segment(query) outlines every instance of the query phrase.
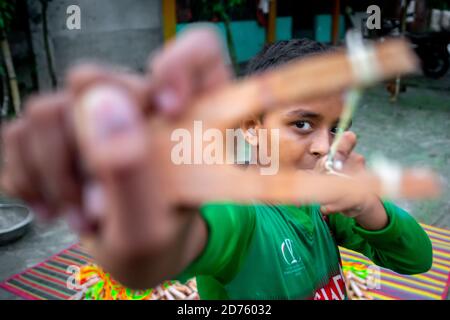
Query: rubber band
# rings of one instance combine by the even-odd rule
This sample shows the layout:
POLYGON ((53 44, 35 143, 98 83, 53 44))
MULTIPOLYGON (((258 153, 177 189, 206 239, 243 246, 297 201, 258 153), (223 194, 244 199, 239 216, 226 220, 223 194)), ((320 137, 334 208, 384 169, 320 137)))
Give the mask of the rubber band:
POLYGON ((382 186, 382 192, 386 195, 394 198, 399 196, 400 192, 401 183, 402 177, 402 168, 398 165, 385 159, 385 158, 379 156, 374 159, 372 169, 376 175, 380 178, 382 186))
POLYGON ((353 74, 357 81, 364 85, 368 85, 377 81, 381 78, 380 67, 378 63, 375 47, 369 44, 364 44, 363 39, 360 32, 355 30, 349 30, 346 35, 346 41, 348 49, 348 58, 350 61, 353 74))

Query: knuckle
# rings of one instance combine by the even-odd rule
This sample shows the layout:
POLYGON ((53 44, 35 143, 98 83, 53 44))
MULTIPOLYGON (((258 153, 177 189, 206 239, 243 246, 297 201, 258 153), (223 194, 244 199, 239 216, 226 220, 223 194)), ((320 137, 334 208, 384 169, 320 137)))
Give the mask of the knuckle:
POLYGON ((356 154, 355 157, 355 161, 360 164, 365 164, 365 157, 359 154, 356 154))
POLYGON ((6 148, 11 147, 15 147, 19 146, 20 139, 26 129, 26 121, 23 119, 19 119, 7 124, 2 130, 3 143, 5 144, 6 148))
POLYGON ((26 118, 33 124, 42 124, 46 125, 52 122, 59 121, 61 109, 65 104, 66 100, 64 95, 60 94, 46 94, 33 98, 29 103, 26 109, 25 114, 26 118))
POLYGON ((156 72, 161 64, 162 56, 162 51, 163 50, 159 49, 149 57, 148 67, 148 71, 153 74, 156 73, 156 72))
POLYGON ((357 137, 355 133, 351 131, 347 131, 345 134, 345 139, 347 146, 347 148, 351 149, 356 145, 357 141, 357 137))
POLYGON ((70 68, 67 74, 66 78, 66 82, 69 87, 76 89, 80 87, 84 87, 84 84, 89 83, 108 76, 109 74, 105 67, 97 64, 87 63, 82 63, 84 64, 79 64, 70 68))
POLYGON ((215 30, 210 27, 206 27, 204 26, 196 30, 193 30, 193 35, 194 37, 194 32, 199 42, 206 43, 210 44, 212 48, 218 48, 220 47, 220 43, 219 38, 215 30))
POLYGON ((356 134, 352 131, 347 131, 346 134, 347 138, 353 140, 351 141, 356 141, 357 139, 357 138, 356 134))
POLYGON ((33 119, 40 116, 41 113, 43 109, 45 109, 46 100, 48 100, 48 95, 44 94, 40 94, 42 95, 35 95, 29 98, 25 105, 25 117, 29 119, 33 119))

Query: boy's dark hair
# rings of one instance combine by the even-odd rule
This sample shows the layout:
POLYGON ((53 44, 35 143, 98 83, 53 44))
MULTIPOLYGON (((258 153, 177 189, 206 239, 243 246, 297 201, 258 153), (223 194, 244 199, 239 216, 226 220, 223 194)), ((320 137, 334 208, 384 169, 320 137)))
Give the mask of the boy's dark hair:
POLYGON ((298 58, 320 53, 332 50, 332 47, 309 39, 304 38, 302 39, 297 39, 278 41, 265 46, 261 52, 259 53, 248 62, 245 73, 247 75, 255 74, 285 63, 298 58))

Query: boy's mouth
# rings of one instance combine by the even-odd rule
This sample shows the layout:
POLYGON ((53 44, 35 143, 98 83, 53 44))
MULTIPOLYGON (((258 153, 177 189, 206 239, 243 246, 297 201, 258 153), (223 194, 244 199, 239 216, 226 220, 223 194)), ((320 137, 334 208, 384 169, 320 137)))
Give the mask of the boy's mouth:
POLYGON ((296 166, 296 169, 301 170, 314 170, 315 166, 316 166, 317 160, 314 160, 316 161, 305 163, 301 163, 296 166))
POLYGON ((322 158, 322 157, 319 158, 315 156, 309 156, 305 158, 304 158, 296 163, 295 168, 298 170, 304 170, 311 171, 315 170, 318 163, 322 158))

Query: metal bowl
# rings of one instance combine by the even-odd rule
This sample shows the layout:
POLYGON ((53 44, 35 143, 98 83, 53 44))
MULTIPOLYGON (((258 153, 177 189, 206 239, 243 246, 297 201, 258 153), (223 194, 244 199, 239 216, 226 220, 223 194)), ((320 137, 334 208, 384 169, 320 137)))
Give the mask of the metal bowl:
POLYGON ((25 234, 33 220, 33 215, 30 209, 25 206, 16 204, 0 204, 0 246, 17 240, 25 234))

